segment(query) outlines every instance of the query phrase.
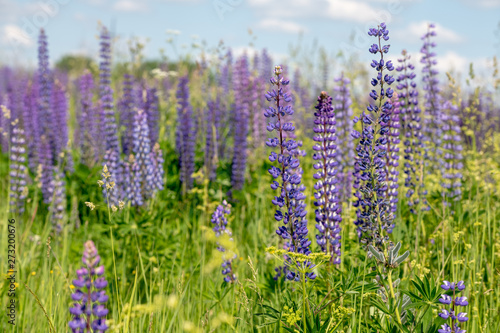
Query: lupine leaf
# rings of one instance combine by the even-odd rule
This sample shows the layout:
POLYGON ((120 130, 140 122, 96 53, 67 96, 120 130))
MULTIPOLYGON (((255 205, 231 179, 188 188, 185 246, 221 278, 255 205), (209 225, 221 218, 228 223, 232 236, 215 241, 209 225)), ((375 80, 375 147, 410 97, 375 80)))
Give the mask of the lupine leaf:
POLYGON ((407 251, 402 255, 400 256, 395 259, 395 263, 399 265, 400 264, 405 260, 407 259, 410 254, 410 253, 411 252, 407 251))
POLYGON ((386 262, 384 260, 383 254, 381 253, 377 250, 371 245, 368 246, 370 252, 380 261, 382 262, 386 262))

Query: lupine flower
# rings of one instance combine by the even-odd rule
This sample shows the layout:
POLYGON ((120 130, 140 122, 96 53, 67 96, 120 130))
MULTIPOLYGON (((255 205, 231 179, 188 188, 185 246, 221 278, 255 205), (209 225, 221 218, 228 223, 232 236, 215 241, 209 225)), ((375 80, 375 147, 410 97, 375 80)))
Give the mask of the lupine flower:
POLYGON ((398 195, 399 157, 400 129, 400 105, 397 94, 394 94, 392 102, 393 108, 389 111, 390 117, 388 124, 389 131, 387 133, 388 138, 386 152, 386 166, 388 194, 388 198, 390 202, 391 212, 396 213, 397 209, 398 195))
POLYGON ((370 244, 382 250, 385 242, 389 241, 388 235, 392 230, 394 217, 387 194, 388 187, 386 182, 387 178, 385 158, 387 153, 388 134, 390 130, 389 125, 393 106, 390 100, 393 96, 393 90, 389 86, 395 81, 392 76, 383 72, 394 70, 392 62, 384 60, 384 54, 389 51, 389 45, 382 45, 382 38, 386 42, 389 38, 385 23, 381 23, 378 27, 369 29, 368 35, 377 38, 379 44, 373 44, 369 51, 374 54, 380 54, 380 60, 373 60, 371 65, 377 72, 377 77, 372 79, 371 83, 373 87, 379 87, 378 91, 372 89, 370 96, 373 101, 367 108, 367 112, 363 112, 361 116, 362 132, 353 131, 352 136, 359 141, 356 149, 357 155, 355 162, 355 174, 356 179, 354 185, 357 201, 353 204, 357 208, 357 219, 355 223, 361 243, 366 245, 370 244))
POLYGON ((39 162, 42 170, 41 179, 41 187, 43 199, 44 203, 49 204, 53 200, 54 187, 53 162, 52 153, 49 140, 46 136, 41 136, 40 141, 39 162))
POLYGON ((205 150, 205 164, 207 175, 210 180, 214 180, 216 176, 215 172, 217 167, 215 158, 216 150, 217 138, 219 130, 215 124, 215 120, 217 109, 220 104, 219 96, 217 96, 215 100, 209 100, 207 103, 207 107, 205 110, 205 123, 206 127, 205 150))
POLYGON ((435 25, 429 23, 427 32, 421 38, 424 42, 424 43, 420 51, 423 56, 420 62, 423 64, 422 75, 424 95, 424 103, 426 118, 425 117, 424 136, 424 142, 434 143, 431 145, 426 145, 426 147, 434 146, 436 148, 441 146, 441 120, 440 111, 442 103, 440 93, 437 65, 436 54, 433 50, 436 46, 436 44, 431 38, 436 36, 436 32, 434 31, 435 25))
POLYGON ((146 113, 142 110, 138 110, 134 116, 133 137, 133 152, 135 156, 137 163, 143 175, 145 176, 151 162, 150 160, 151 144, 149 136, 149 130, 146 113))
MULTIPOLYGON (((223 234, 227 234, 230 238, 232 235, 231 231, 227 229, 228 222, 227 217, 230 213, 231 206, 224 200, 221 205, 218 205, 216 209, 212 215, 211 221, 214 225, 213 230, 218 238, 223 234)), ((223 259, 222 268, 222 273, 224 276, 224 281, 231 283, 236 282, 236 276, 233 271, 232 262, 236 257, 235 256, 228 258, 226 255, 223 259)), ((226 249, 220 245, 216 248, 221 252, 226 252, 226 249)))
POLYGON ((252 132, 251 136, 252 142, 254 147, 258 147, 263 146, 267 138, 267 134, 265 130, 266 124, 266 120, 262 113, 256 111, 265 108, 265 97, 262 96, 261 92, 264 88, 264 80, 255 76, 250 77, 249 94, 248 92, 249 100, 249 107, 251 120, 252 132))
POLYGON ((93 98, 94 82, 92 74, 87 70, 80 78, 78 82, 79 86, 79 92, 80 104, 78 121, 79 125, 79 134, 78 139, 82 154, 82 159, 92 166, 91 162, 96 162, 104 155, 104 151, 100 151, 101 146, 99 143, 100 138, 103 138, 102 134, 99 128, 96 124, 99 124, 99 118, 97 108, 93 103, 93 98))
POLYGON ((53 190, 54 188, 53 201, 52 199, 50 210, 52 214, 52 223, 59 234, 62 231, 63 225, 64 212, 66 211, 66 192, 64 178, 64 172, 59 171, 59 167, 56 167, 54 171, 55 175, 53 179, 53 190))
POLYGON ((163 166, 164 162, 162 151, 159 144, 157 142, 153 147, 153 148, 150 154, 150 158, 151 162, 150 166, 152 169, 148 174, 147 183, 147 187, 151 192, 163 190, 164 186, 164 179, 163 181, 164 174, 164 170, 163 166))
POLYGON ((334 88, 335 94, 334 100, 335 100, 334 108, 336 113, 337 131, 337 151, 336 158, 338 162, 337 172, 337 176, 339 192, 339 198, 341 202, 351 200, 352 192, 352 170, 354 166, 354 143, 351 134, 353 127, 352 119, 353 113, 351 106, 352 102, 349 88, 350 80, 342 75, 335 80, 337 83, 334 88))
POLYGON ((26 158, 26 144, 24 136, 24 130, 19 125, 19 121, 15 120, 12 125, 12 131, 10 153, 10 165, 9 163, 10 171, 9 173, 10 177, 10 208, 12 212, 20 214, 24 213, 24 202, 27 196, 27 184, 26 179, 27 175, 26 158))
POLYGON ((416 68, 410 61, 410 56, 404 49, 402 52, 403 58, 397 60, 401 64, 395 69, 400 73, 397 79, 397 87, 398 91, 399 107, 401 114, 403 138, 405 147, 404 152, 404 166, 406 194, 408 204, 412 213, 417 213, 418 209, 414 209, 421 203, 424 205, 421 208, 425 210, 429 209, 425 196, 426 192, 423 186, 423 162, 422 149, 423 145, 422 138, 421 111, 418 102, 418 93, 414 79, 417 75, 412 71, 416 68))
POLYGON ((24 125, 28 151, 28 164, 30 169, 34 172, 39 164, 39 158, 38 154, 40 151, 40 140, 36 140, 33 138, 40 138, 42 129, 39 122, 38 103, 39 92, 38 89, 38 80, 34 80, 29 82, 24 96, 24 102, 23 123, 24 125))
MULTIPOLYGON (((273 101, 273 106, 266 108, 264 114, 270 120, 266 129, 270 132, 276 131, 278 136, 267 139, 266 146, 273 148, 278 148, 278 153, 273 151, 269 156, 271 163, 277 162, 277 166, 273 165, 269 170, 273 180, 271 188, 279 191, 279 195, 275 197, 272 201, 276 208, 275 217, 276 221, 285 223, 276 232, 285 242, 285 249, 289 251, 308 255, 311 251, 309 247, 311 243, 307 236, 308 232, 305 206, 303 202, 305 198, 304 192, 305 186, 301 184, 301 174, 295 170, 301 166, 299 160, 296 156, 298 145, 295 140, 285 138, 284 133, 294 131, 294 125, 286 119, 294 113, 293 108, 285 103, 291 103, 291 95, 285 91, 285 87, 289 84, 289 80, 284 79, 282 75, 282 66, 275 66, 274 77, 269 81, 276 87, 265 94, 268 101, 273 101)), ((285 277, 290 280, 300 281, 300 275, 296 272, 290 269, 285 277)), ((315 279, 315 273, 308 273, 307 279, 315 279)), ((313 265, 307 261, 304 265, 313 265)))
POLYGON ((195 138, 195 133, 193 124, 192 107, 189 101, 189 96, 188 77, 184 76, 179 79, 177 92, 178 108, 177 106, 178 123, 176 135, 176 144, 177 150, 180 156, 180 179, 184 186, 183 190, 184 194, 188 190, 192 188, 193 180, 191 176, 194 172, 195 138))
POLYGON ((232 61, 233 61, 231 48, 230 50, 229 48, 225 56, 226 60, 226 62, 223 66, 221 70, 221 73, 219 83, 222 88, 223 93, 226 95, 230 92, 229 91, 231 85, 232 79, 231 81, 232 69, 232 61))
POLYGON ((125 175, 125 184, 127 196, 130 202, 131 206, 142 206, 144 203, 142 189, 142 178, 141 169, 134 156, 135 155, 129 155, 129 161, 124 165, 125 175))
MULTIPOLYGON (((54 141, 55 147, 55 152, 58 157, 66 148, 68 141, 67 117, 68 107, 68 103, 65 90, 61 82, 58 81, 57 80, 53 86, 52 95, 52 111, 54 115, 53 117, 55 121, 54 125, 58 129, 57 134, 54 141)), ((72 159, 69 157, 68 161, 72 159)))
POLYGON ((120 124, 125 127, 125 131, 122 134, 121 138, 123 153, 128 156, 132 151, 133 132, 134 112, 133 80, 133 76, 129 74, 125 74, 123 81, 122 96, 119 103, 120 117, 120 124))
POLYGON ((246 54, 236 61, 233 77, 234 83, 235 106, 234 111, 234 145, 231 184, 234 190, 242 190, 245 180, 245 174, 247 155, 247 138, 249 126, 250 107, 249 102, 249 89, 250 85, 248 63, 246 54))
POLYGON ((457 111, 457 107, 447 100, 442 106, 441 112, 442 140, 442 146, 437 148, 438 161, 440 165, 441 177, 442 197, 444 202, 448 198, 457 202, 461 197, 462 175, 461 171, 463 167, 462 158, 462 154, 463 148, 461 144, 461 129, 459 123, 459 117, 456 115, 457 111))
POLYGON ((105 289, 108 283, 104 277, 104 266, 98 266, 101 259, 93 242, 89 240, 85 243, 83 255, 82 259, 84 266, 77 270, 77 279, 73 280, 73 284, 76 288, 75 292, 70 296, 74 302, 73 305, 69 310, 73 318, 68 324, 73 333, 105 332, 108 328, 106 324, 106 317, 109 311, 105 305, 109 299, 105 289))
POLYGON ((159 134, 159 101, 157 92, 156 88, 147 88, 146 95, 145 112, 147 115, 147 119, 149 130, 149 137, 151 142, 157 142, 159 134))
MULTIPOLYGON (((53 83, 52 74, 49 68, 49 58, 47 37, 43 28, 42 30, 41 28, 39 37, 38 58, 38 71, 37 75, 40 93, 39 106, 39 116, 38 120, 41 124, 42 134, 46 136, 47 141, 51 150, 51 158, 54 158, 55 149, 53 149, 54 135, 55 132, 50 127, 53 122, 53 113, 51 112, 52 84, 53 83)), ((41 156, 39 151, 39 158, 45 158, 41 156)), ((38 163, 42 164, 41 159, 38 163)))
POLYGON ((444 281, 441 288, 447 291, 454 291, 452 296, 445 294, 441 295, 439 302, 445 305, 451 306, 447 309, 442 309, 438 316, 445 320, 449 320, 449 322, 442 325, 438 332, 443 333, 452 332, 454 333, 461 332, 465 333, 465 330, 462 330, 459 326, 459 324, 468 320, 467 313, 462 312, 458 312, 459 310, 455 308, 459 306, 464 307, 468 305, 467 297, 463 296, 457 296, 455 295, 465 289, 465 285, 463 281, 460 281, 456 283, 447 281, 444 281))
POLYGON ((102 112, 101 116, 102 124, 105 136, 105 143, 106 151, 112 150, 113 151, 119 152, 119 147, 117 132, 117 126, 115 117, 113 95, 113 91, 111 87, 111 47, 110 34, 106 27, 102 27, 100 38, 101 39, 100 54, 100 69, 99 73, 100 77, 99 88, 100 93, 101 111, 102 112))
POLYGON ((313 148, 315 152, 313 156, 314 164, 314 168, 318 171, 313 175, 316 180, 315 189, 315 204, 316 227, 320 233, 316 235, 317 242, 323 252, 331 256, 331 263, 336 264, 340 264, 341 246, 340 240, 341 236, 340 232, 341 212, 341 207, 338 196, 337 178, 337 168, 338 163, 336 159, 337 153, 337 145, 335 112, 332 106, 332 99, 324 90, 318 98, 318 102, 316 106, 314 125, 314 140, 316 143, 313 148))

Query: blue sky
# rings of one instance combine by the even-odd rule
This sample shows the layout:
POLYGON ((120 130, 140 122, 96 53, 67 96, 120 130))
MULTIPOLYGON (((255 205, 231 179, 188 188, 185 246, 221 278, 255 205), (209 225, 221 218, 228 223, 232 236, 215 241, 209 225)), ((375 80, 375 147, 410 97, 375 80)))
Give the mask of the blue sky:
POLYGON ((189 52, 193 42, 201 44, 204 40, 209 47, 215 47, 222 39, 225 44, 240 52, 252 42, 257 49, 266 48, 277 57, 287 56, 291 42, 296 44, 301 33, 304 45, 312 45, 315 40, 332 55, 341 50, 347 52, 359 52, 361 59, 370 59, 367 49, 372 41, 365 34, 369 26, 385 20, 390 30, 391 54, 395 59, 403 48, 416 55, 421 45, 420 36, 424 33, 427 21, 437 23, 439 64, 441 69, 466 70, 469 62, 474 61, 478 69, 487 70, 489 62, 494 55, 500 56, 500 0, 254 0, 43 0, 37 1, 15 0, 0 0, 0 61, 4 63, 29 66, 36 65, 36 30, 42 27, 46 30, 49 38, 51 62, 68 53, 95 56, 98 51, 98 22, 109 26, 116 37, 116 52, 126 57, 127 40, 133 37, 143 41, 148 40, 145 52, 146 58, 158 58, 160 49, 165 49, 168 57, 174 57, 174 50, 165 40, 173 36, 179 52, 189 52), (167 35, 168 29, 180 32, 180 35, 167 35), (250 28, 256 39, 248 34, 250 28), (355 36, 355 43, 351 41, 350 36, 355 36))

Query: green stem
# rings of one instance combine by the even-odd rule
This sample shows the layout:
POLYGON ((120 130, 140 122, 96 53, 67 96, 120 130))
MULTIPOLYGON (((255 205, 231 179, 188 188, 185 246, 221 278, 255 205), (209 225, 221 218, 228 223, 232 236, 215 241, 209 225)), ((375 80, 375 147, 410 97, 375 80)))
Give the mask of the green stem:
MULTIPOLYGON (((395 296, 392 279, 392 270, 389 270, 388 275, 388 280, 390 289, 391 297, 391 298, 395 300, 395 296)), ((400 317, 399 310, 397 302, 396 303, 396 307, 395 309, 397 318, 397 322, 401 325, 402 325, 400 317)))
POLYGON ((307 332, 306 327, 306 288, 306 278, 304 273, 302 273, 302 277, 303 301, 303 327, 304 333, 306 333, 307 332))

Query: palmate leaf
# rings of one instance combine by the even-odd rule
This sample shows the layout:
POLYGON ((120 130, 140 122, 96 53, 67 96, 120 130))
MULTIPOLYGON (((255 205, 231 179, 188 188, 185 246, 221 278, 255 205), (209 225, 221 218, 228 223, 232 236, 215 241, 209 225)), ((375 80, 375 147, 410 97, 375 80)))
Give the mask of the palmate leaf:
POLYGON ((373 306, 374 306, 378 309, 384 313, 388 315, 391 315, 392 311, 387 307, 386 303, 385 303, 378 299, 374 299, 372 302, 373 306))

